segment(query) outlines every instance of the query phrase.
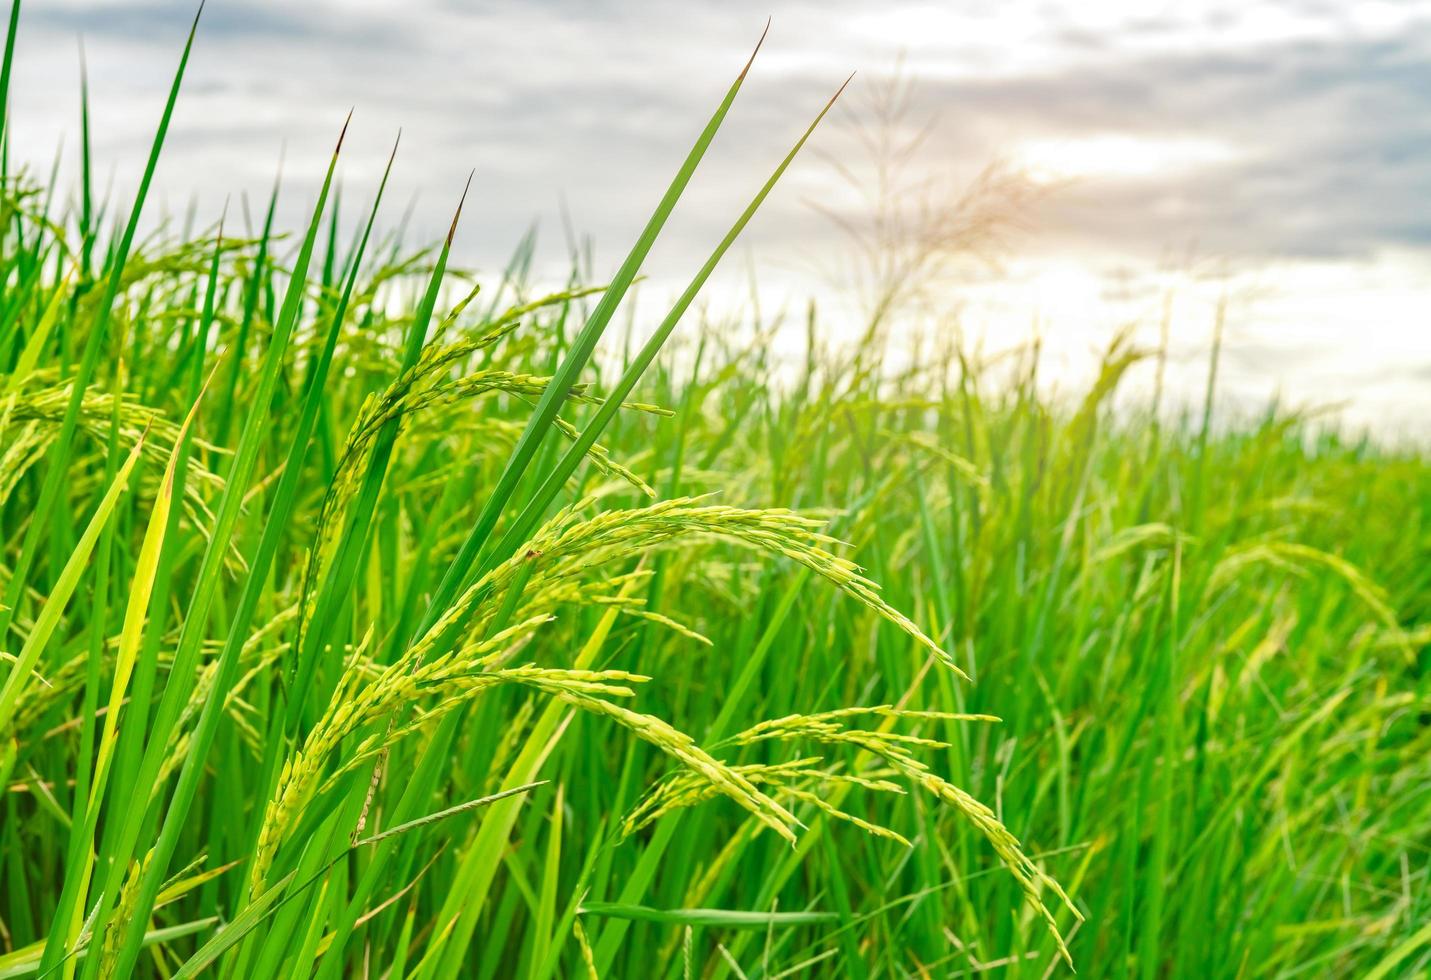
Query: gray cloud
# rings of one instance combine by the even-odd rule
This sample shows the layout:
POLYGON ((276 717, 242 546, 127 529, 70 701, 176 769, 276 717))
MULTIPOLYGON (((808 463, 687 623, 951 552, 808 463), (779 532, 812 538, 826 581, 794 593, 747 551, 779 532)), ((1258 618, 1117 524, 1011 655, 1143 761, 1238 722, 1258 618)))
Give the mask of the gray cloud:
MULTIPOLYGON (((597 243, 598 274, 615 264, 772 12, 772 33, 740 100, 653 258, 656 281, 683 278, 848 70, 859 68, 850 106, 904 53, 916 84, 909 126, 938 117, 916 166, 957 183, 1020 146, 1110 136, 1225 146, 1226 158, 1077 180, 1043 202, 1019 247, 1033 256, 1130 271, 1140 297, 1160 288, 1138 279, 1170 250, 1189 247, 1239 269, 1298 262, 1364 263, 1389 249, 1431 256, 1431 3, 1385 4, 1386 23, 1365 20, 1366 7, 1333 0, 1208 0, 1150 15, 1138 4, 1019 1, 962 4, 707 0, 675 4, 637 0, 508 2, 456 0, 226 0, 209 4, 159 177, 158 193, 173 211, 198 194, 201 213, 215 213, 229 195, 266 196, 281 146, 286 146, 284 216, 301 220, 346 111, 358 107, 343 167, 347 201, 361 200, 375 179, 398 127, 406 134, 390 200, 392 221, 415 194, 418 233, 438 235, 470 167, 478 176, 458 245, 461 259, 493 270, 535 218, 542 221, 550 262, 564 262, 558 213, 560 199, 597 243)), ((14 154, 46 168, 63 133, 73 148, 77 104, 72 39, 83 31, 90 60, 97 158, 120 195, 132 186, 193 8, 191 2, 48 0, 25 7, 12 102, 14 154)), ((857 166, 863 150, 837 112, 749 230, 747 243, 773 278, 831 252, 837 237, 808 202, 848 209, 824 155, 857 166)), ((1287 344, 1269 327, 1248 346, 1287 344)))
MULTIPOLYGON (((402 44, 409 36, 398 21, 373 22, 365 18, 325 17, 303 4, 235 3, 209 2, 202 13, 202 31, 206 37, 251 43, 367 42, 379 48, 402 44)), ((148 2, 93 2, 42 4, 24 10, 24 23, 30 27, 121 40, 141 44, 162 43, 170 35, 188 28, 198 8, 198 3, 152 0, 148 2)))
MULTIPOLYGON (((765 5, 752 2, 661 5, 632 1, 507 3, 430 0, 412 5, 374 2, 346 4, 213 3, 205 12, 185 120, 165 169, 167 184, 217 192, 224 181, 253 182, 252 162, 196 149, 200 144, 234 146, 266 168, 274 154, 252 153, 256 143, 283 143, 320 161, 327 140, 307 146, 306 137, 356 102, 359 126, 408 127, 425 178, 475 165, 491 179, 509 182, 498 223, 505 232, 551 206, 564 188, 599 236, 631 205, 617 191, 660 182, 749 44, 765 5)), ((1132 14, 1113 32, 1080 23, 1082 7, 1042 7, 1035 40, 1055 52, 1054 69, 986 77, 960 69, 995 56, 972 42, 914 36, 903 39, 919 78, 916 118, 940 116, 927 156, 936 165, 967 173, 1024 139, 1070 140, 1097 133, 1196 138, 1227 143, 1238 157, 1189 173, 1081 181, 1053 200, 1043 223, 1052 246, 1144 254, 1193 238, 1237 259, 1282 255, 1352 255, 1388 245, 1425 246, 1431 224, 1431 24, 1415 24, 1389 37, 1326 37, 1146 54, 1148 39, 1180 36, 1188 21, 1132 14)), ((884 71, 894 51, 847 37, 839 27, 862 5, 781 4, 764 63, 731 124, 742 157, 761 162, 775 155, 848 66, 884 71), (826 24, 819 35, 796 37, 788 24, 826 24)), ((27 9, 25 29, 54 36, 82 32, 116 64, 127 46, 173 47, 181 36, 192 6, 188 2, 59 3, 27 9)), ((157 101, 168 65, 159 57, 138 78, 94 73, 96 97, 157 101)), ((807 231, 808 223, 794 219, 798 198, 772 201, 780 225, 807 231)), ((858 152, 847 135, 822 133, 821 146, 846 160, 858 152)), ((1303 16, 1335 17, 1337 5, 1307 1, 1280 5, 1303 16)), ((1222 7, 1202 16, 1203 28, 1232 31, 1237 11, 1222 7)), ((295 187, 314 177, 299 166, 292 169, 295 187)), ((717 174, 722 189, 741 180, 717 174)), ((774 221, 760 234, 780 238, 774 221)))

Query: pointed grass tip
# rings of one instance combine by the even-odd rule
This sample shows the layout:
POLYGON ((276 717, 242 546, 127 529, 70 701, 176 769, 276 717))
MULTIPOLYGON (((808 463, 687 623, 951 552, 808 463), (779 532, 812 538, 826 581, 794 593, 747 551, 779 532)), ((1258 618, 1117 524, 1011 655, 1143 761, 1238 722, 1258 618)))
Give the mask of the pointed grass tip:
POLYGON ((470 190, 471 183, 475 174, 475 167, 470 173, 457 207, 448 233, 446 239, 446 246, 450 247, 454 238, 456 229, 468 191, 470 190))
POLYGON ((382 184, 379 186, 385 186, 387 178, 390 174, 395 161, 400 144, 403 130, 399 127, 385 169, 382 184))
POLYGON ((339 154, 356 107, 350 107, 335 147, 334 155, 336 158, 339 154))
POLYGON ((738 77, 738 82, 744 80, 763 44, 768 34, 773 18, 768 16, 766 24, 759 39, 746 64, 738 77))

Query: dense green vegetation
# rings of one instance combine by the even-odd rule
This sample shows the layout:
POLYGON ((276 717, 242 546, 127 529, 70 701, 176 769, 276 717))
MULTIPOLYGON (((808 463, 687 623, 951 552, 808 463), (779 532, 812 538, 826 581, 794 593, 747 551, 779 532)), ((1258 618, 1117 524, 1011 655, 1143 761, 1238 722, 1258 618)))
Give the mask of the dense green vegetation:
POLYGON ((342 221, 328 182, 298 236, 218 224, 200 233, 138 236, 148 180, 128 202, 95 199, 86 142, 75 203, 32 174, 7 172, 0 204, 0 774, 0 976, 56 976, 684 977, 1062 975, 1071 963, 1089 977, 1413 976, 1431 964, 1431 679, 1431 467, 1422 455, 1338 437, 1284 412, 1217 423, 1215 355, 1204 405, 1180 418, 1161 404, 1110 406, 1125 374, 1161 370, 1161 354, 1113 341, 1096 384, 1080 399, 1053 402, 1040 390, 1036 350, 990 364, 947 344, 908 369, 887 365, 877 329, 853 348, 825 344, 812 308, 808 362, 793 372, 767 358, 764 324, 703 325, 684 315, 698 288, 785 167, 782 163, 645 347, 607 328, 745 77, 741 74, 692 150, 625 265, 604 284, 583 273, 554 293, 513 274, 479 292, 442 245, 415 248, 384 232, 381 205, 342 221))

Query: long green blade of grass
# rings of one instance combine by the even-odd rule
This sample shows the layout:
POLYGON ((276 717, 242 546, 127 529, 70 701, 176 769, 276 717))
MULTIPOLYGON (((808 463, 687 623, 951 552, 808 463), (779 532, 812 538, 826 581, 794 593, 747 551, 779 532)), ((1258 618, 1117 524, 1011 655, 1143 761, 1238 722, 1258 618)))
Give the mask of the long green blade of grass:
MULTIPOLYGON (((80 538, 40 610, 11 666, 4 685, 0 690, 0 733, 10 732, 12 720, 28 688, 44 681, 35 672, 41 654, 49 641, 81 579, 95 545, 122 493, 127 489, 129 476, 139 458, 143 444, 141 440, 131 451, 96 508, 80 538)), ((8 736, 11 745, 6 751, 7 757, 13 757, 13 736, 8 736)), ((0 775, 8 779, 8 763, 0 771, 0 775)))
POLYGON ((419 630, 429 628, 464 584, 474 578, 475 561, 552 424, 557 411, 592 356, 599 341, 727 115, 766 37, 763 32, 752 54, 694 144, 632 248, 567 353, 533 411, 509 459, 477 519, 433 595, 419 630))

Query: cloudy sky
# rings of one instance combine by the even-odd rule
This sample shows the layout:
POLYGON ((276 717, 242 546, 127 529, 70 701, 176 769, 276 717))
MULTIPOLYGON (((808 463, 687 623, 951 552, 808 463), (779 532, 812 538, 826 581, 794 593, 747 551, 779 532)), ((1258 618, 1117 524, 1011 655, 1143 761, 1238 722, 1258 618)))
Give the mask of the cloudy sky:
MULTIPOLYGON (((1038 335, 1071 388, 1096 348, 1125 322, 1155 340, 1169 293, 1176 383, 1195 391, 1218 300, 1227 300, 1227 391, 1251 405, 1275 395, 1298 406, 1346 401, 1341 418, 1395 436, 1431 435, 1431 1, 1189 0, 1180 3, 1038 0, 944 2, 540 0, 518 3, 463 0, 209 0, 159 178, 159 201, 176 213, 196 199, 201 215, 217 215, 225 200, 261 202, 284 153, 283 214, 294 222, 306 209, 344 115, 357 107, 342 173, 350 202, 368 197, 398 127, 404 132, 389 214, 394 223, 410 199, 419 233, 438 235, 470 170, 477 173, 458 248, 463 261, 493 271, 535 221, 545 269, 554 273, 565 260, 561 203, 594 246, 597 276, 613 269, 767 20, 773 26, 746 88, 654 259, 644 304, 689 273, 798 133, 851 70, 859 72, 839 111, 764 210, 710 294, 712 304, 745 303, 752 269, 767 310, 829 292, 850 251, 827 212, 862 222, 869 206, 844 180, 842 169, 870 188, 877 170, 865 136, 876 131, 896 149, 925 132, 895 186, 918 184, 920 206, 950 203, 991 163, 1035 183, 991 263, 955 263, 935 284, 919 329, 960 329, 992 350, 1038 335), (910 87, 900 118, 872 130, 872 105, 896 67, 910 87)), ((11 105, 15 154, 47 169, 60 146, 68 169, 77 143, 79 36, 88 56, 99 172, 121 194, 131 191, 192 13, 190 0, 29 0, 22 19, 11 105)))

